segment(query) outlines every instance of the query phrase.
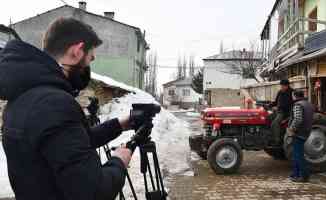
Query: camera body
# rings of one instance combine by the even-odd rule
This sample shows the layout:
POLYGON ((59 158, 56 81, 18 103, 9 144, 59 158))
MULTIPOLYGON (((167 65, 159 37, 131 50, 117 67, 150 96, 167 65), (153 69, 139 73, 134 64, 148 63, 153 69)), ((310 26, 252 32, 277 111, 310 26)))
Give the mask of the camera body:
POLYGON ((161 111, 161 107, 159 105, 155 104, 132 104, 132 109, 130 112, 130 125, 132 128, 133 129, 137 131, 143 124, 147 122, 151 122, 153 118, 157 114, 161 111))

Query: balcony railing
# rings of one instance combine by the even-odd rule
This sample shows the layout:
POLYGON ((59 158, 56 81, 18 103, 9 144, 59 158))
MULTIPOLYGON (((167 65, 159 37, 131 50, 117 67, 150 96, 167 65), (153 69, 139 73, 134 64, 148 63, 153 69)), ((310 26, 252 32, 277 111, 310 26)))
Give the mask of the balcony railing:
POLYGON ((274 47, 270 50, 268 57, 268 63, 269 63, 273 62, 276 58, 283 57, 289 54, 291 54, 291 52, 295 52, 299 49, 300 49, 304 48, 305 42, 305 38, 311 34, 316 32, 312 31, 309 31, 309 23, 314 23, 318 30, 318 31, 322 31, 320 29, 320 25, 322 25, 322 30, 326 30, 326 21, 324 21, 313 19, 301 17, 297 19, 289 26, 289 27, 279 38, 277 42, 274 47))

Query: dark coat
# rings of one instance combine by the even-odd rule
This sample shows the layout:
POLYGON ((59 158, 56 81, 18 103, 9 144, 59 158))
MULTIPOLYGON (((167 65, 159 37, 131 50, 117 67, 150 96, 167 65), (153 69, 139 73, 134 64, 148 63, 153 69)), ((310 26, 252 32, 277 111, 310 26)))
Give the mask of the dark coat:
POLYGON ((74 91, 55 60, 40 50, 26 43, 19 41, 10 41, 0 55, 0 98, 9 101, 3 115, 3 145, 7 159, 9 179, 17 200, 106 200, 113 199, 124 185, 126 170, 121 160, 115 157, 110 161, 102 166, 95 149, 120 135, 122 130, 118 120, 114 119, 92 129, 88 127, 86 118, 80 106, 73 97, 74 91))
POLYGON ((293 98, 292 96, 293 90, 294 89, 290 88, 288 90, 284 92, 280 90, 277 95, 275 101, 272 105, 275 106, 277 106, 278 110, 284 114, 284 117, 289 117, 293 104, 293 98))
POLYGON ((314 107, 313 106, 307 99, 300 99, 296 101, 295 101, 291 115, 289 123, 289 127, 293 129, 295 132, 295 136, 296 136, 302 139, 306 139, 309 137, 313 124, 314 107))

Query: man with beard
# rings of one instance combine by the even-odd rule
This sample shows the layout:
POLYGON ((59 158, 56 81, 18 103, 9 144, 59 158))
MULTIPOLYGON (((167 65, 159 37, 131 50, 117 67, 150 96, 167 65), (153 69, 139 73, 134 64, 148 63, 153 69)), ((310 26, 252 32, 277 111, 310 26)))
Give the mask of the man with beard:
POLYGON ((107 200, 114 199, 125 183, 126 168, 131 158, 131 151, 125 148, 118 148, 113 155, 112 160, 102 165, 95 149, 120 136, 121 132, 129 128, 129 116, 124 119, 113 119, 93 128, 89 127, 81 107, 74 98, 79 92, 87 86, 90 79, 90 69, 89 65, 94 59, 94 49, 99 46, 102 42, 90 26, 71 18, 60 18, 51 24, 44 36, 43 45, 43 51, 21 41, 15 40, 8 43, 0 56, 0 98, 8 101, 3 117, 3 145, 7 158, 9 179, 17 200, 107 200))

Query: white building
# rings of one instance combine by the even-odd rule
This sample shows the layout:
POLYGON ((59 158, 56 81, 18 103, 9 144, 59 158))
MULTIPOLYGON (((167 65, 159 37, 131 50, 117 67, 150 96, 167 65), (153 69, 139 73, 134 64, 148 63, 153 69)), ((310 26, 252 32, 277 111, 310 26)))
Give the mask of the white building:
POLYGON ((191 88, 192 78, 188 77, 184 78, 176 80, 163 84, 163 105, 166 106, 177 105, 181 108, 186 109, 191 108, 198 104, 201 97, 201 95, 197 93, 191 88))
POLYGON ((252 79, 243 79, 241 75, 236 72, 231 72, 235 69, 237 65, 245 64, 247 62, 259 62, 260 60, 256 54, 254 57, 246 56, 253 52, 239 51, 229 51, 203 59, 204 63, 203 82, 203 88, 205 96, 205 100, 208 106, 212 107, 233 106, 239 106, 243 105, 243 98, 240 94, 240 88, 247 85, 252 84, 257 82, 252 79))

